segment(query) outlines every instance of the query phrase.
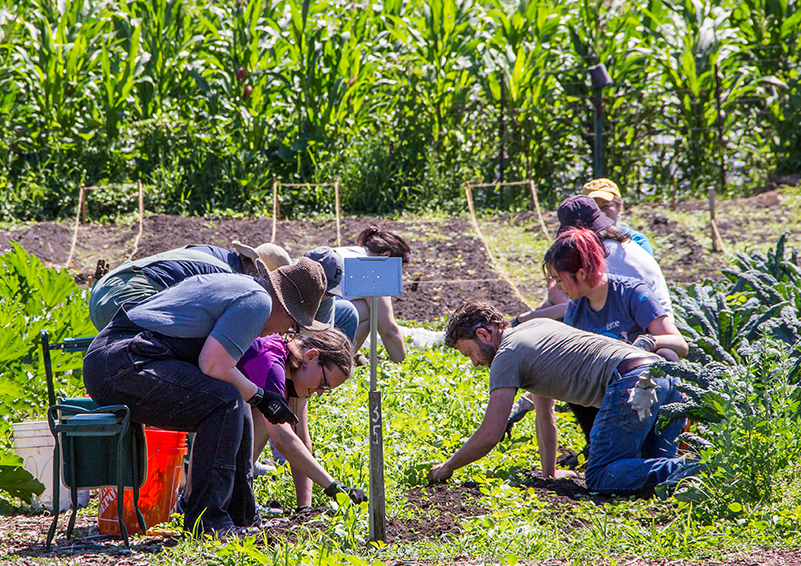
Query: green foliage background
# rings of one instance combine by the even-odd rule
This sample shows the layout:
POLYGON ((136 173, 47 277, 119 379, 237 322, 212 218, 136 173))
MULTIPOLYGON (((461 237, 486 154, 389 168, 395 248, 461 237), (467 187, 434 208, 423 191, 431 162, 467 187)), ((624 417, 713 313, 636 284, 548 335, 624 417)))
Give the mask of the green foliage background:
MULTIPOLYGON (((79 289, 68 269, 57 270, 45 267, 39 259, 23 250, 18 244, 12 242, 12 249, 1 256, 2 274, 0 278, 0 403, 0 489, 29 503, 31 493, 41 493, 44 487, 21 468, 22 460, 12 453, 11 423, 29 420, 44 420, 48 404, 46 383, 42 366, 40 332, 47 329, 53 342, 70 336, 93 335, 95 331, 88 319, 86 292, 79 289)), ((57 395, 68 396, 84 388, 79 374, 74 372, 82 366, 81 358, 54 351, 52 361, 57 373, 57 395)), ((4 508, 4 501, 0 500, 0 509, 4 508)))
MULTIPOLYGON (((389 0, 364 5, 342 0, 254 0, 213 4, 191 0, 74 1, 70 0, 0 0, 0 189, 6 197, 0 205, 0 218, 39 219, 73 215, 80 183, 117 187, 142 179, 149 211, 198 214, 229 210, 253 214, 272 209, 272 176, 285 183, 342 182, 343 208, 350 213, 462 208, 463 182, 497 179, 501 145, 505 180, 534 179, 545 202, 552 204, 591 176, 593 102, 587 68, 603 61, 615 85, 602 91, 606 110, 604 169, 633 199, 693 196, 719 183, 721 163, 728 172, 727 192, 752 190, 769 173, 801 170, 801 95, 799 91, 801 14, 796 0, 646 0, 558 2, 553 1, 389 0)), ((281 212, 289 218, 333 208, 332 190, 309 187, 281 193, 281 212)), ((477 194, 479 206, 528 207, 527 187, 477 194)), ((111 200, 99 198, 92 218, 135 208, 129 189, 110 191, 111 200)))

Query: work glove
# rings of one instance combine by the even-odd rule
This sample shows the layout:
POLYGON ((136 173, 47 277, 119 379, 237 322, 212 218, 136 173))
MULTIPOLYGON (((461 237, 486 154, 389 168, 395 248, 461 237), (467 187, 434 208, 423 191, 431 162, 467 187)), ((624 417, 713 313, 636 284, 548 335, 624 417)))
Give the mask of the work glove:
POLYGON ((640 421, 643 421, 652 415, 651 406, 657 401, 656 384, 652 379, 648 370, 640 374, 637 384, 631 391, 628 399, 628 403, 638 414, 640 421))
POLYGON ((264 391, 262 399, 258 402, 257 407, 267 419, 270 423, 275 424, 288 423, 293 425, 298 423, 298 419, 291 409, 283 396, 274 392, 268 391, 264 391))
POLYGON ((529 412, 534 409, 534 404, 522 395, 514 404, 510 412, 505 431, 507 436, 511 438, 511 431, 513 426, 519 421, 529 412))
POLYGON ((353 503, 357 504, 369 501, 363 490, 357 488, 345 486, 338 481, 334 480, 324 491, 324 493, 331 498, 336 498, 337 493, 344 493, 349 496, 353 503))

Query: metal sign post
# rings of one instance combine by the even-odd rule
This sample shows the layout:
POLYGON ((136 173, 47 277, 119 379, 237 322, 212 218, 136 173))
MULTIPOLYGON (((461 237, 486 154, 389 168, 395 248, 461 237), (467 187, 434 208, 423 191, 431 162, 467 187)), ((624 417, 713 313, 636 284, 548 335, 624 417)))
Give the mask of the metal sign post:
POLYGON ((386 541, 386 527, 385 504, 383 448, 383 431, 381 407, 381 392, 377 388, 377 298, 384 296, 398 296, 402 294, 402 265, 401 258, 368 257, 364 258, 344 258, 343 295, 348 296, 370 297, 371 316, 370 321, 370 381, 369 404, 370 477, 369 510, 370 541, 386 541))

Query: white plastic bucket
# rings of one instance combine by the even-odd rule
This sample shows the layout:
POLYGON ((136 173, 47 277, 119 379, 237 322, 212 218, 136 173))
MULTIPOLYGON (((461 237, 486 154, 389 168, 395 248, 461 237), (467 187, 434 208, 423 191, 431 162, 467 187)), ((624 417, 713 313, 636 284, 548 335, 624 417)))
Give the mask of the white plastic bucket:
MULTIPOLYGON (((43 507, 53 510, 53 455, 55 442, 47 421, 12 423, 15 451, 24 461, 23 467, 45 485, 45 491, 39 496, 33 496, 32 507, 43 507)), ((69 489, 62 485, 60 492, 60 511, 71 509, 71 498, 69 489)), ((78 491, 78 501, 79 507, 84 507, 88 504, 89 494, 87 490, 78 491)))

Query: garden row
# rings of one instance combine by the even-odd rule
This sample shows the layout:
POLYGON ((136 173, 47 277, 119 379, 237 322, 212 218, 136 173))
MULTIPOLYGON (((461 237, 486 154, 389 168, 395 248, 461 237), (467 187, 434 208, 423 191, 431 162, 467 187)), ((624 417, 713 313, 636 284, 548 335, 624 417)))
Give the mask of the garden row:
MULTIPOLYGON (((604 62, 614 84, 600 92, 606 111, 603 131, 605 174, 617 180, 631 198, 691 196, 710 186, 727 191, 750 190, 771 171, 798 171, 801 148, 799 76, 801 72, 801 8, 788 0, 632 0, 627 3, 530 1, 391 0, 366 5, 348 1, 254 0, 213 4, 191 0, 133 0, 126 2, 54 0, 0 0, 0 192, 0 219, 55 218, 74 215, 79 183, 104 186, 89 200, 93 218, 136 210, 136 191, 118 187, 141 179, 145 184, 147 210, 173 213, 262 212, 271 210, 273 176, 283 183, 322 183, 340 179, 344 211, 352 213, 405 209, 462 208, 463 182, 534 179, 546 204, 553 204, 591 176, 594 98, 587 69, 604 62)), ((282 193, 281 212, 290 217, 333 210, 332 190, 309 186, 282 193)), ((506 207, 528 207, 528 188, 482 191, 478 204, 506 207)))

